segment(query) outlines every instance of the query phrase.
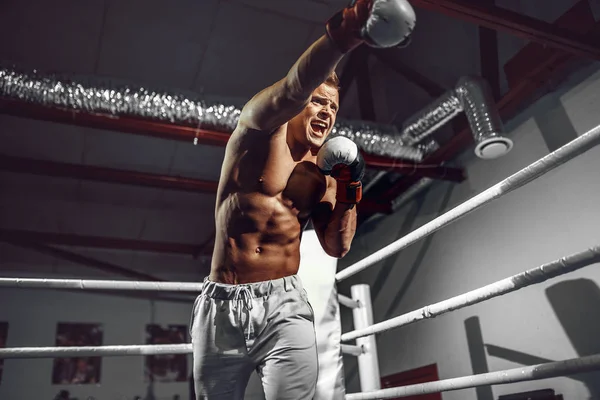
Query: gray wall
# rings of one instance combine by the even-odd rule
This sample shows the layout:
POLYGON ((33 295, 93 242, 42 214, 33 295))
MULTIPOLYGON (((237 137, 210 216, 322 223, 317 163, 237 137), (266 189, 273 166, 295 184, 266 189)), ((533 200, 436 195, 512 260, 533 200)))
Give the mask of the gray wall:
MULTIPOLYGON (((352 283, 365 282, 372 285, 375 322, 380 321, 462 293, 600 243, 600 180, 596 177, 600 167, 600 146, 523 187, 476 211, 398 254, 343 282, 339 291, 348 294, 352 283)), ((512 294, 426 321, 378 335, 379 359, 382 376, 437 362, 441 379, 512 368, 552 360, 571 358, 600 352, 600 267, 593 265, 583 270, 512 294)), ((473 158, 470 150, 461 157, 470 177, 462 184, 438 183, 427 194, 407 205, 393 216, 373 221, 362 228, 349 255, 341 261, 341 267, 349 265, 422 225, 528 165, 600 123, 600 72, 588 69, 570 78, 561 89, 543 98, 513 121, 507 122, 507 131, 516 144, 513 151, 501 159, 486 161, 473 158)), ((589 375, 510 385, 477 391, 473 389, 444 393, 444 400, 489 400, 502 394, 550 387, 565 395, 565 399, 600 398, 600 375, 596 373, 595 380, 589 375)), ((346 356, 346 370, 349 393, 358 390, 355 361, 346 356)), ((343 316, 344 331, 352 330, 351 319, 347 311, 343 316)))
MULTIPOLYGON (((96 294, 59 291, 3 289, 0 293, 0 321, 10 322, 6 347, 55 346, 57 322, 82 323, 100 323, 103 329, 103 345, 136 345, 145 343, 145 324, 178 325, 188 325, 192 304, 134 299, 96 294)), ((62 389, 70 390, 72 396, 82 400, 92 396, 97 399, 132 399, 137 395, 145 397, 149 390, 159 399, 172 399, 174 394, 179 394, 182 400, 188 399, 189 387, 188 382, 156 383, 151 388, 144 378, 144 357, 103 357, 99 384, 73 385, 52 385, 53 359, 5 360, 3 377, 0 386, 0 398, 8 400, 35 399, 51 399, 62 389)), ((188 361, 188 375, 191 371, 191 357, 188 361)))

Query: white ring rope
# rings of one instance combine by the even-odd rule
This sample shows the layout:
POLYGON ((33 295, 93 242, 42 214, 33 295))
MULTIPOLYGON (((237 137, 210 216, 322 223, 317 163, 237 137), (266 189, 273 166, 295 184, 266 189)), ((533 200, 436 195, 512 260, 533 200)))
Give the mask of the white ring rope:
POLYGON ((368 400, 404 397, 456 390, 475 387, 544 379, 592 371, 600 369, 600 354, 595 355, 519 368, 443 380, 431 382, 378 390, 370 392, 346 394, 345 400, 368 400))
POLYGON ((128 290, 151 291, 195 292, 201 292, 203 285, 202 283, 186 282, 167 282, 133 281, 101 280, 56 279, 5 278, 0 278, 0 287, 9 288, 39 288, 62 289, 104 290, 128 290))
POLYGON ((568 256, 490 284, 454 297, 416 310, 370 326, 366 328, 353 331, 342 334, 341 341, 347 341, 411 324, 420 320, 433 318, 442 314, 462 308, 536 284, 543 282, 547 280, 582 268, 586 266, 600 262, 600 246, 595 246, 585 251, 573 254, 568 256))
POLYGON ((336 281, 341 281, 404 249, 427 236, 457 220, 480 207, 530 182, 575 157, 587 151, 600 143, 600 125, 575 139, 525 168, 440 216, 420 227, 403 237, 352 265, 344 269, 336 274, 336 281))
POLYGON ((0 349, 0 359, 17 358, 52 358, 75 357, 119 356, 151 355, 170 354, 192 354, 192 344, 175 344, 167 345, 163 344, 161 345, 124 345, 106 346, 66 347, 36 347, 4 348, 0 349))

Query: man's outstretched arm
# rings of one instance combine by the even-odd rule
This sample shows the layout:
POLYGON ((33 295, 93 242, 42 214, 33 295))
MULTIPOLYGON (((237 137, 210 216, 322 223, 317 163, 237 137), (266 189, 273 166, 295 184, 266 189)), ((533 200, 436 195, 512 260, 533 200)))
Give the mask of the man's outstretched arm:
POLYGON ((292 67, 284 78, 255 95, 245 106, 240 117, 240 123, 249 128, 271 132, 294 117, 305 107, 313 92, 335 69, 344 54, 364 43, 377 47, 392 47, 407 41, 415 24, 415 13, 407 0, 354 0, 351 5, 339 11, 326 24, 327 35, 323 35, 306 50, 292 67))
POLYGON ((315 42, 306 50, 292 67, 284 78, 255 95, 244 107, 239 122, 248 128, 271 132, 297 115, 307 104, 314 90, 321 85, 334 70, 344 55, 325 34, 315 42))

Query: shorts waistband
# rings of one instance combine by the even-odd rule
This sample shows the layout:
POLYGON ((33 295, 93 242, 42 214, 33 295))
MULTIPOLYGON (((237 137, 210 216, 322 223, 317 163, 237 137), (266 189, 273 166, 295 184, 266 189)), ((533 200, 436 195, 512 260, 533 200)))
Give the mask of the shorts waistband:
POLYGON ((211 298, 226 300, 232 300, 237 299, 241 289, 248 292, 255 298, 262 297, 281 292, 300 291, 304 290, 300 277, 297 275, 292 275, 281 278, 272 280, 242 284, 225 284, 208 280, 208 277, 204 278, 202 294, 211 298))

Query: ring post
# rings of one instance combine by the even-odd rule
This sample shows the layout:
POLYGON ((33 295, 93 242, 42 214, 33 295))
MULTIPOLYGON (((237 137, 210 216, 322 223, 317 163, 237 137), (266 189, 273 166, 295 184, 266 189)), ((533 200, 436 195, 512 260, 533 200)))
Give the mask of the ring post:
MULTIPOLYGON (((363 353, 357 356, 361 391, 371 391, 380 389, 380 378, 376 343, 376 339, 374 335, 370 335, 365 337, 357 338, 356 341, 357 346, 363 348, 363 353)), ((353 314, 354 329, 363 329, 373 325, 373 315, 369 284, 359 284, 351 286, 351 293, 352 299, 358 302, 359 306, 352 310, 353 314)))

